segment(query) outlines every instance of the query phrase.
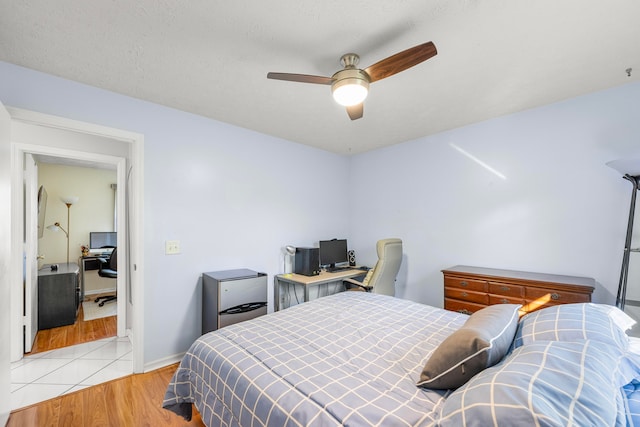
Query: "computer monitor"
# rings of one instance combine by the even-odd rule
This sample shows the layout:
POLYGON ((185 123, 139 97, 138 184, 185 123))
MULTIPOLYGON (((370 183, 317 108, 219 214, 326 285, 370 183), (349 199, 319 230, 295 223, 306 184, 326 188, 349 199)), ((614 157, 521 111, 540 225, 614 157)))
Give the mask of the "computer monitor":
POLYGON ((117 247, 117 232, 90 232, 89 246, 90 250, 94 251, 103 249, 107 251, 116 247, 117 247))
POLYGON ((331 240, 323 240, 319 241, 319 250, 320 264, 327 267, 334 268, 338 264, 348 262, 347 243, 347 239, 333 239, 331 240))

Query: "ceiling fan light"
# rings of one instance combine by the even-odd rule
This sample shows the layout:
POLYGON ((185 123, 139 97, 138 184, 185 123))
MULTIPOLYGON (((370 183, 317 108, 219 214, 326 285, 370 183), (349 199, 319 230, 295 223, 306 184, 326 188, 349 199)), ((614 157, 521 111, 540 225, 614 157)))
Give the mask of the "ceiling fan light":
POLYGON ((334 81, 332 85, 332 93, 335 101, 339 104, 347 107, 357 105, 363 102, 368 95, 369 81, 368 76, 361 70, 349 67, 335 73, 332 77, 334 81))
POLYGON ((348 107, 360 104, 365 100, 368 94, 368 87, 369 85, 367 81, 357 78, 349 78, 336 82, 332 87, 332 91, 334 99, 340 105, 348 107))

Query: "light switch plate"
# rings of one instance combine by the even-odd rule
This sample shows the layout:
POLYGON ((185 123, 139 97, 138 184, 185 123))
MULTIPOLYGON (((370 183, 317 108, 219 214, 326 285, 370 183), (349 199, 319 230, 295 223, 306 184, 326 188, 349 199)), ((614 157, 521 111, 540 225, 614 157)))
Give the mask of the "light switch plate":
POLYGON ((180 252, 180 241, 176 240, 167 240, 165 243, 165 254, 168 255, 175 254, 179 254, 180 252))

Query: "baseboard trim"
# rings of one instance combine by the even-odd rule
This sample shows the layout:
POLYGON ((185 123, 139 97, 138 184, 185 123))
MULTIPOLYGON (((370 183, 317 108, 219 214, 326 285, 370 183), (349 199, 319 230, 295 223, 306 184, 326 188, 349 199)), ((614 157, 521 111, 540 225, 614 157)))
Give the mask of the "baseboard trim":
POLYGON ((187 352, 183 352, 175 355, 173 355, 160 359, 144 364, 144 373, 151 371, 159 369, 180 362, 186 353, 187 352))

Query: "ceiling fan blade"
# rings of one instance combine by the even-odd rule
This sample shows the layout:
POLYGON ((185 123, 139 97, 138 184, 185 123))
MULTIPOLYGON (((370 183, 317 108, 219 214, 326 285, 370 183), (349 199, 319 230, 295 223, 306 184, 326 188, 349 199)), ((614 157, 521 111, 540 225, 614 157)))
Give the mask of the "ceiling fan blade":
POLYGON ((346 107, 347 111, 348 114, 351 120, 355 120, 359 119, 363 117, 363 103, 362 103, 352 106, 346 107))
POLYGON ((270 72, 267 74, 267 78, 281 80, 297 82, 308 83, 321 84, 330 85, 333 83, 333 79, 329 77, 318 76, 302 74, 280 73, 274 72, 270 72))
POLYGON ((370 82, 374 82, 386 78, 416 65, 436 55, 438 51, 432 42, 426 42, 403 51, 382 60, 372 65, 364 70, 371 78, 370 82))

